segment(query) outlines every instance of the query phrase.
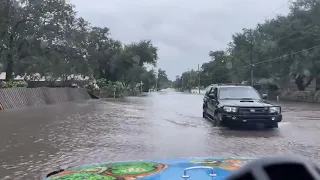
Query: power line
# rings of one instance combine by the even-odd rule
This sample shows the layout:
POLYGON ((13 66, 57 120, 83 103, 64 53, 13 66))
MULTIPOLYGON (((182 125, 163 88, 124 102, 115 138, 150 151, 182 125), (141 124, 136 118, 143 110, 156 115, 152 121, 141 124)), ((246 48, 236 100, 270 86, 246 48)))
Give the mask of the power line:
MULTIPOLYGON (((285 55, 270 59, 268 59, 268 60, 255 63, 252 64, 253 66, 265 63, 274 61, 283 59, 284 58, 298 54, 308 51, 313 49, 320 48, 320 45, 316 45, 316 46, 298 51, 294 52, 290 54, 285 55)), ((246 65, 248 66, 243 66, 243 67, 234 71, 232 71, 226 74, 216 77, 215 78, 218 78, 223 77, 227 75, 229 75, 238 71, 245 70, 247 68, 251 67, 251 65, 246 65)), ((210 80, 215 79, 213 78, 209 78, 211 79, 207 79, 205 80, 210 80)))
POLYGON ((289 4, 290 2, 291 4, 291 0, 289 0, 284 3, 278 8, 266 16, 265 17, 264 19, 268 19, 266 18, 272 15, 279 10, 284 7, 284 6, 289 4))
MULTIPOLYGON (((289 55, 285 55, 277 58, 269 59, 269 60, 256 63, 253 63, 252 60, 252 49, 251 47, 250 54, 250 65, 246 66, 243 67, 243 69, 250 67, 251 71, 251 75, 250 80, 252 86, 253 78, 253 66, 256 65, 272 61, 287 57, 288 56, 290 56, 303 52, 316 48, 320 47, 320 46, 315 46, 313 47, 296 52, 289 55)), ((285 36, 277 40, 277 42, 281 41, 281 40, 291 36, 298 32, 302 32, 301 31, 311 27, 315 25, 315 23, 313 24, 309 24, 305 26, 305 27, 298 30, 296 30, 288 35, 285 36)), ((275 12, 283 7, 289 3, 291 3, 291 1, 289 0, 287 2, 283 4, 277 9, 268 15, 267 17, 275 13, 275 12)), ((297 22, 297 20, 293 20, 293 22, 288 26, 290 27, 297 22)))
POLYGON ((316 45, 318 46, 314 46, 310 48, 304 49, 300 51, 292 53, 288 55, 285 55, 275 58, 264 61, 259 62, 254 64, 255 65, 264 63, 273 61, 283 58, 294 55, 304 52, 314 49, 319 48, 320 46, 320 45, 316 45))
MULTIPOLYGON (((245 66, 240 70, 243 70, 249 67, 253 68, 252 66, 268 62, 280 59, 285 57, 290 56, 303 52, 307 51, 311 49, 317 48, 320 46, 314 46, 314 47, 306 49, 293 53, 289 55, 286 55, 264 61, 255 63, 252 63, 251 61, 250 65, 245 66)), ((299 30, 296 30, 288 35, 281 38, 277 40, 279 42, 281 40, 291 36, 296 33, 308 28, 314 25, 315 24, 310 24, 312 25, 308 25, 303 28, 299 30)), ((289 0, 284 3, 278 8, 266 16, 265 15, 265 19, 273 14, 286 5, 292 2, 293 1, 289 0)), ((290 27, 298 21, 296 20, 295 20, 288 26, 290 27)), ((224 74, 227 75, 234 72, 229 72, 231 73, 224 74)), ((238 71, 237 69, 235 72, 238 71)), ((252 75, 252 72, 251 73, 252 75)))
MULTIPOLYGON (((270 59, 265 61, 261 61, 256 63, 251 64, 253 65, 256 65, 264 63, 273 61, 278 60, 280 59, 280 61, 282 57, 283 58, 294 55, 304 52, 314 49, 319 48, 320 46, 320 45, 316 45, 318 46, 314 46, 310 48, 305 49, 295 52, 294 52, 290 54, 285 55, 270 59)), ((251 65, 246 65, 248 66, 243 66, 243 68, 251 67, 251 65)))

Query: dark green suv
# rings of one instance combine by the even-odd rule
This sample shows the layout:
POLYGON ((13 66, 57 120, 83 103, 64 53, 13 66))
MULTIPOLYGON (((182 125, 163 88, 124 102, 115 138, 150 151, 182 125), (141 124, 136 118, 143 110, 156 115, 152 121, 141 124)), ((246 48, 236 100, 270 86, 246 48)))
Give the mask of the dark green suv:
POLYGON ((267 98, 267 96, 261 97, 260 95, 253 87, 244 85, 221 85, 212 85, 208 87, 203 100, 203 118, 209 117, 213 121, 216 126, 224 125, 225 126, 245 124, 250 124, 263 125, 268 128, 278 128, 278 122, 282 121, 281 107, 273 105, 265 101, 267 98))

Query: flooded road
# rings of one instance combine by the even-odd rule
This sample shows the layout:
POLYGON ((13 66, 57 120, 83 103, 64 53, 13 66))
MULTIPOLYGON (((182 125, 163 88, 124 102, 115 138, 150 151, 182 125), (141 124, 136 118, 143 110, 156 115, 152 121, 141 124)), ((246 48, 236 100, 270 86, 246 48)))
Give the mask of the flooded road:
POLYGON ((132 97, 119 101, 93 100, 76 104, 69 103, 53 106, 4 111, 0 112, 0 155, 1 159, 0 174, 0 179, 36 179, 57 168, 96 162, 120 160, 133 160, 138 159, 195 156, 256 156, 282 154, 299 154, 311 158, 315 161, 320 161, 320 138, 320 105, 315 104, 289 103, 282 103, 284 119, 276 130, 260 131, 240 131, 214 127, 211 122, 202 118, 202 95, 171 92, 154 92, 145 97, 132 97))

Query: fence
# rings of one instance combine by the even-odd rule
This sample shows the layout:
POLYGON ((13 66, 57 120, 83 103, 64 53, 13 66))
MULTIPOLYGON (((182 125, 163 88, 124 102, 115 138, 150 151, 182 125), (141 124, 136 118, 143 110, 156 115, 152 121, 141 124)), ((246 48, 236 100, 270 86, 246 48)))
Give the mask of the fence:
POLYGON ((91 98, 86 89, 82 88, 48 88, 42 87, 40 88, 14 88, 0 89, 0 109, 10 109, 21 108, 46 105, 55 104, 63 102, 86 100, 91 99, 91 98))

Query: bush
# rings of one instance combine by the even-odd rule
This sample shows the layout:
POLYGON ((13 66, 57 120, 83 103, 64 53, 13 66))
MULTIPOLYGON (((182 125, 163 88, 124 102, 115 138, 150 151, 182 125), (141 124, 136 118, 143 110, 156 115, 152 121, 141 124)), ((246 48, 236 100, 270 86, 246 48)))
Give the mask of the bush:
POLYGON ((285 100, 293 101, 306 102, 314 102, 315 100, 315 92, 311 91, 297 91, 293 92, 285 91, 287 92, 282 92, 280 96, 280 99, 285 100))
POLYGON ((27 82, 23 81, 7 81, 9 82, 4 81, 3 83, 2 81, 2 88, 15 88, 22 87, 26 87, 28 86, 27 82))
MULTIPOLYGON (((113 97, 115 95, 117 97, 123 97, 125 92, 130 91, 130 88, 127 87, 123 85, 124 84, 118 81, 116 82, 107 81, 106 79, 102 78, 100 79, 98 79, 96 83, 102 91, 107 93, 108 95, 108 97, 113 97)), ((93 88, 92 86, 88 86, 88 90, 90 87, 91 89, 93 88)))
POLYGON ((85 87, 89 93, 90 94, 92 94, 94 91, 98 91, 100 89, 98 85, 96 85, 98 84, 93 81, 92 81, 90 82, 88 83, 90 84, 85 85, 85 87))
POLYGON ((89 93, 93 93, 95 91, 99 91, 99 93, 98 93, 100 97, 114 97, 114 94, 116 97, 131 96, 135 96, 139 94, 140 94, 140 84, 138 83, 133 83, 129 85, 131 86, 125 86, 122 82, 118 81, 114 82, 108 81, 106 79, 102 78, 96 81, 96 85, 95 83, 91 83, 85 86, 88 90, 89 93))
POLYGON ((103 89, 107 87, 108 87, 108 81, 104 78, 100 78, 102 79, 98 79, 96 82, 97 86, 98 86, 103 89))
POLYGON ((108 83, 106 87, 105 87, 109 93, 109 96, 112 97, 114 96, 114 92, 116 97, 123 97, 124 93, 130 89, 125 86, 120 82, 119 81, 115 82, 108 81, 108 83))

